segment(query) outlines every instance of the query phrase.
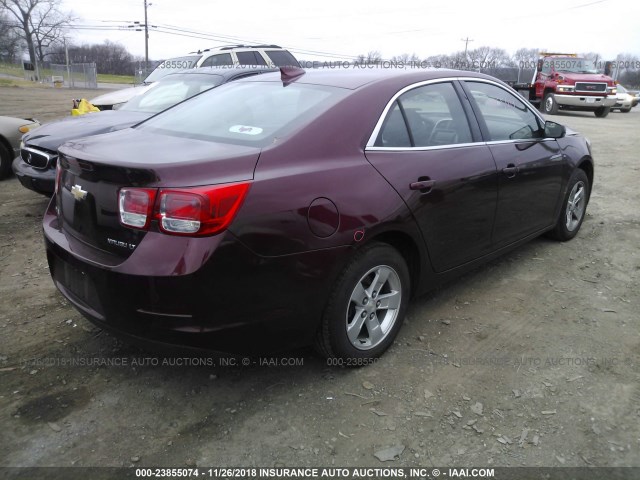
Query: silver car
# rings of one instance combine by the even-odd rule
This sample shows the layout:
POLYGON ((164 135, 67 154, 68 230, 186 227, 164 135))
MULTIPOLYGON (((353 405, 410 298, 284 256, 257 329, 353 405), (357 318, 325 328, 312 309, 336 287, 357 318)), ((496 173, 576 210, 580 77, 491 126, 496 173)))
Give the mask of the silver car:
POLYGON ((20 142, 23 135, 28 132, 41 125, 37 120, 29 118, 25 119, 12 117, 0 116, 0 179, 4 179, 10 174, 12 161, 20 153, 20 142))

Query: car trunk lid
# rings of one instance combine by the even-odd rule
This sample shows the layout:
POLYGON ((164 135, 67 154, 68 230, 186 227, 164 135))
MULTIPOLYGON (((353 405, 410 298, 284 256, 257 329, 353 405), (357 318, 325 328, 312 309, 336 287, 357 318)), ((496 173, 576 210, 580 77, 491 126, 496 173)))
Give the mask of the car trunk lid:
MULTIPOLYGON (((251 180, 260 152, 259 148, 208 142, 156 134, 131 129, 69 142, 60 148, 60 176, 56 198, 60 228, 67 234, 87 245, 124 259, 134 251, 147 233, 142 230, 125 227, 120 224, 118 196, 122 187, 154 188, 179 188, 230 183, 251 180)), ((152 224, 149 230, 158 231, 152 224)))

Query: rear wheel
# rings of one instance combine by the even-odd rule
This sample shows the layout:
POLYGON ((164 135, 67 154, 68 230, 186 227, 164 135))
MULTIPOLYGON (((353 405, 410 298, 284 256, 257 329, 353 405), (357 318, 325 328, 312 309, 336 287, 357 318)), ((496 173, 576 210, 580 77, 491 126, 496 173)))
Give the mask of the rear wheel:
POLYGON ((561 241, 566 241, 572 239, 577 235, 585 216, 586 208, 590 194, 590 187, 587 175, 583 170, 577 168, 571 176, 563 203, 563 206, 558 218, 555 228, 549 234, 549 236, 561 241))
POLYGON ((553 93, 549 92, 544 97, 542 105, 544 113, 554 115, 558 113, 558 105, 556 101, 553 93))
POLYGON ((11 160, 9 152, 6 148, 1 142, 0 145, 0 180, 5 178, 9 176, 11 172, 11 164, 12 158, 11 160))
POLYGON ((610 111, 610 107, 598 107, 594 112, 596 117, 602 118, 606 117, 609 113, 610 111))
MULTIPOLYGON (((327 358, 337 358, 354 360, 375 358, 382 354, 392 343, 402 325, 410 295, 410 277, 406 262, 396 249, 387 244, 374 243, 357 252, 340 276, 328 301, 316 339, 316 349, 327 358)), ((356 366, 364 364, 355 362, 350 364, 356 366)))

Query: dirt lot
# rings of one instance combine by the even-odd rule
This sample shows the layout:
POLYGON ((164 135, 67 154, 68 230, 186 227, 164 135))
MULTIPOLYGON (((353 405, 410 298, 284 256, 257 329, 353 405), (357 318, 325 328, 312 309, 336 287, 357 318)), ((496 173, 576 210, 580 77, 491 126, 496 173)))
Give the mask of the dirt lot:
MULTIPOLYGON (((66 303, 50 281, 39 223, 48 199, 22 188, 14 177, 0 183, 0 466, 297 466, 640 466, 640 301, 638 280, 640 267, 640 164, 640 107, 628 114, 613 113, 603 120, 581 112, 553 118, 585 134, 592 140, 596 166, 596 182, 583 229, 574 241, 562 244, 541 238, 445 287, 431 296, 414 301, 395 345, 374 365, 356 370, 330 367, 310 351, 291 352, 284 365, 215 366, 133 365, 163 360, 122 343, 93 327, 66 303), (397 445, 398 459, 382 464, 374 454, 380 450, 397 445), (89 362, 120 361, 121 366, 68 366, 60 363, 78 359, 89 362)), ((68 113, 70 92, 0 88, 0 115, 29 114, 44 120, 68 113)))

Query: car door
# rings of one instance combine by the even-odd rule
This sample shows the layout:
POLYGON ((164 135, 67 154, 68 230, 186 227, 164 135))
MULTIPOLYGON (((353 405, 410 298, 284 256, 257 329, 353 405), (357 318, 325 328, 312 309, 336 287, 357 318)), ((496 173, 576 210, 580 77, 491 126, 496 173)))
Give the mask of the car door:
POLYGON ((493 237, 494 246, 498 248, 540 231, 555 222, 555 214, 560 195, 563 172, 567 166, 565 157, 555 139, 545 137, 543 120, 519 97, 499 84, 489 81, 475 79, 462 81, 478 118, 480 127, 494 158, 498 172, 498 199, 493 237))
POLYGON ((405 88, 394 97, 385 110, 366 148, 366 158, 386 179, 401 196, 414 215, 426 243, 434 271, 441 272, 455 267, 489 252, 497 195, 496 167, 488 147, 481 142, 478 124, 469 123, 468 113, 463 106, 460 87, 454 86, 455 80, 424 82, 405 88))

